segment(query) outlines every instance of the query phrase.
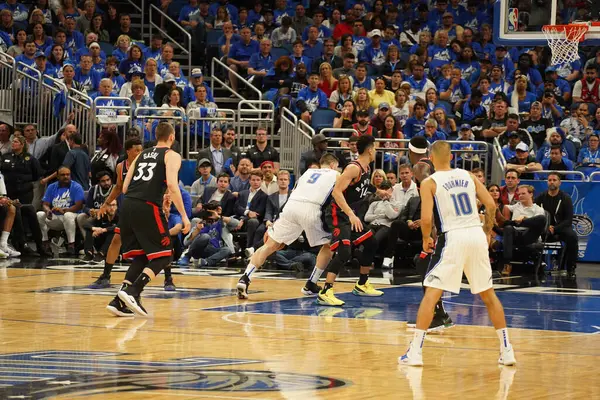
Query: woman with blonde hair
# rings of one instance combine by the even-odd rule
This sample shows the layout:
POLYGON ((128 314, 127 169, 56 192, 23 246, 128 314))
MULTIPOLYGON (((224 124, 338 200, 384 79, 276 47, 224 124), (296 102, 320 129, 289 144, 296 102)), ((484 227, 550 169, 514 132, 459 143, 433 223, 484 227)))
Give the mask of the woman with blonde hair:
POLYGON ((150 97, 153 98, 155 89, 157 85, 161 84, 163 81, 162 77, 158 73, 158 62, 152 58, 148 58, 145 63, 144 68, 144 72, 145 74, 144 79, 144 83, 148 91, 150 97))
POLYGON ((143 80, 135 75, 131 83, 131 87, 130 91, 132 93, 130 97, 132 102, 132 112, 134 112, 137 107, 156 107, 154 100, 149 96, 147 87, 145 85, 143 80))
POLYGON ((442 107, 436 107, 430 115, 437 121, 438 125, 438 130, 439 130, 445 133, 447 137, 456 136, 457 134, 457 129, 456 122, 452 119, 447 117, 445 109, 442 107))
POLYGON ((519 113, 530 112, 531 104, 537 100, 537 96, 527 90, 528 86, 528 78, 524 75, 518 75, 515 79, 514 89, 510 95, 510 103, 512 108, 517 109, 519 113))
POLYGON ((123 60, 128 58, 128 53, 131 46, 131 40, 129 36, 123 34, 118 37, 116 44, 116 48, 112 54, 119 62, 119 63, 123 60))
POLYGON ((367 111, 371 118, 374 114, 374 110, 371 104, 371 100, 367 88, 359 88, 356 92, 354 99, 354 103, 356 104, 356 111, 367 111))
POLYGON ((371 183, 375 188, 379 189, 379 187, 385 180, 386 182, 386 172, 381 169, 375 169, 372 174, 371 179, 371 183))
POLYGON ((352 100, 355 94, 352 86, 352 82, 349 76, 345 75, 341 75, 338 81, 338 86, 336 90, 334 90, 329 98, 329 102, 330 108, 340 113, 346 100, 352 100))
POLYGON ((326 95, 329 98, 334 90, 338 89, 338 81, 333 76, 331 64, 324 62, 319 66, 320 82, 318 88, 322 90, 326 95))

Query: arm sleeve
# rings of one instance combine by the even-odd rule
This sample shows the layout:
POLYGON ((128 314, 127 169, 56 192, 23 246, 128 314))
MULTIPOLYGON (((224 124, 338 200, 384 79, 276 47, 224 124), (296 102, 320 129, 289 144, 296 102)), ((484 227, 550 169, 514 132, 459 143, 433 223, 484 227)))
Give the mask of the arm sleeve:
POLYGON ((66 155, 63 161, 62 165, 71 168, 74 163, 75 160, 71 152, 69 151, 66 155))
POLYGON ((365 215, 364 220, 369 223, 375 220, 377 216, 375 215, 374 210, 378 202, 374 202, 370 204, 368 209, 365 215))

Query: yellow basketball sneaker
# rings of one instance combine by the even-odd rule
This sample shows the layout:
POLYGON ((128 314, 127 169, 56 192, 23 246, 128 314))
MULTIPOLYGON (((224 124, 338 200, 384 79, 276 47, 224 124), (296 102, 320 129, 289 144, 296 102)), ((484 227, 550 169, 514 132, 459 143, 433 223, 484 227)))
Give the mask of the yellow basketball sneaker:
POLYGON ((330 288, 324 293, 326 294, 320 293, 318 294, 317 301, 316 299, 317 304, 329 306, 341 306, 345 304, 345 302, 340 300, 336 297, 335 298, 334 292, 332 288, 330 288))
POLYGON ((361 296, 365 296, 374 297, 381 296, 385 293, 383 291, 377 290, 372 286, 368 280, 366 281, 364 285, 360 285, 357 283, 354 288, 352 292, 354 295, 361 296))

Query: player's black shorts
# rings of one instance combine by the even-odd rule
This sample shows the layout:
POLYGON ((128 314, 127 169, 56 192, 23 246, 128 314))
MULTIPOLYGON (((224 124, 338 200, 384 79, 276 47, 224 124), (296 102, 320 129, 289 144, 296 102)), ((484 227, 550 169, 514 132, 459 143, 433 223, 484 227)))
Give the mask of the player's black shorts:
MULTIPOLYGON (((358 232, 353 231, 348 217, 345 213, 341 211, 335 203, 333 203, 327 207, 325 214, 325 219, 328 230, 332 233, 331 250, 334 251, 341 245, 346 245, 358 247, 364 241, 373 236, 373 232, 368 229, 358 232)), ((363 227, 366 227, 366 225, 363 220, 363 227)))
POLYGON ((122 243, 123 258, 130 259, 142 255, 146 255, 149 260, 162 257, 167 257, 172 255, 172 244, 168 229, 167 221, 162 211, 162 208, 152 203, 130 198, 126 198, 120 211, 120 231, 122 243))

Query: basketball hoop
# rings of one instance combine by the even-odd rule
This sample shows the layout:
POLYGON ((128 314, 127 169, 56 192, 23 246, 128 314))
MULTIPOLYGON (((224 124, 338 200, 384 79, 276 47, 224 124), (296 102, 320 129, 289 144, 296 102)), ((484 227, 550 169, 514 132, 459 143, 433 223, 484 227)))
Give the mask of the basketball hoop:
POLYGON ((585 36, 589 29, 589 23, 576 23, 567 25, 547 25, 543 26, 542 30, 547 40, 552 53, 551 65, 557 65, 563 63, 575 61, 579 59, 578 47, 580 42, 584 40, 585 36))

